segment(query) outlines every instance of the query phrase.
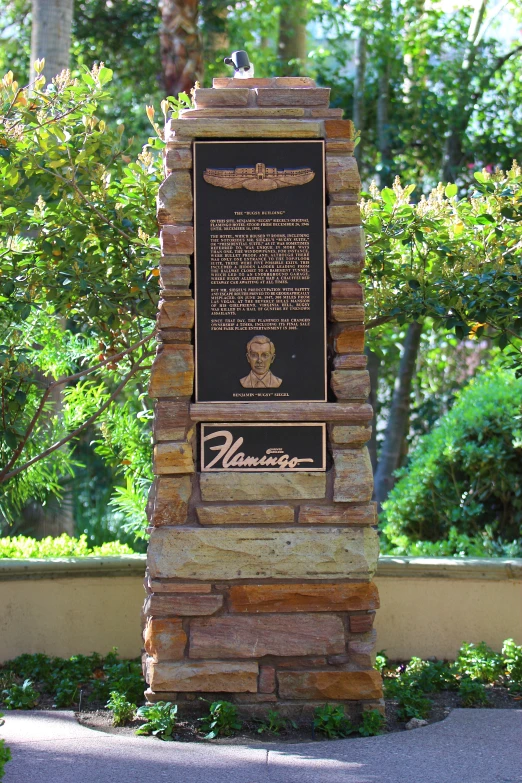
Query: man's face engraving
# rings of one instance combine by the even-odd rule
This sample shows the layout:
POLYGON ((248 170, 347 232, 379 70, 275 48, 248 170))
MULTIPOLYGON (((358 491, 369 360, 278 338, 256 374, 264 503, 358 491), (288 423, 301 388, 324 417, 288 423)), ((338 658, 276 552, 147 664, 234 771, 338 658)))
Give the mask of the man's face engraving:
POLYGON ((262 342, 254 341, 248 346, 247 355, 247 359, 254 374, 260 377, 264 376, 269 370, 271 365, 275 358, 275 352, 270 342, 262 342))

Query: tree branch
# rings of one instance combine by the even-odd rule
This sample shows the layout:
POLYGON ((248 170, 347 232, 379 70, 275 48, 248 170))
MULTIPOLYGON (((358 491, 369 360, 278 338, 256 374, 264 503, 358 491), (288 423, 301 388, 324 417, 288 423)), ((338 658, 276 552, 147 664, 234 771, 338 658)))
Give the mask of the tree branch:
POLYGON ((0 483, 4 483, 30 467, 37 462, 45 458, 58 449, 77 436, 100 416, 116 398, 131 378, 138 370, 143 369, 141 365, 144 360, 152 354, 146 354, 134 365, 132 369, 100 408, 93 414, 81 425, 73 431, 42 452, 15 469, 8 472, 3 472, 0 476, 0 483))
POLYGON ((382 316, 367 322, 365 325, 365 330, 368 330, 384 324, 389 322, 393 320, 395 316, 382 316))

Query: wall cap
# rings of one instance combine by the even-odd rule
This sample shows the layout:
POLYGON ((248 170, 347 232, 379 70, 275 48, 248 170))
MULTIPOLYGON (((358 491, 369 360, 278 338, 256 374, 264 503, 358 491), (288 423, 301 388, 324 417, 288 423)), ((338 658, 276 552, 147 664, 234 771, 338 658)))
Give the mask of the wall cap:
MULTIPOLYGON (((444 558, 380 556, 376 576, 380 578, 434 578, 488 580, 522 580, 522 558, 444 558)), ((0 559, 0 581, 39 579, 55 579, 77 577, 99 577, 144 576, 146 564, 146 554, 141 554, 117 556, 95 556, 37 559, 0 559)))

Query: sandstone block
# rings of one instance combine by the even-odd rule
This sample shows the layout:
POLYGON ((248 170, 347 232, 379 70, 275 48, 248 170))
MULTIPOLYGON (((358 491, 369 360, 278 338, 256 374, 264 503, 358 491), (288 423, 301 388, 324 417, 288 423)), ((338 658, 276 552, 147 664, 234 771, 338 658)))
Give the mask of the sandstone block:
POLYGON ((334 254, 328 253, 327 258, 328 268, 333 281, 340 281, 358 279, 364 266, 364 256, 361 254, 334 254))
POLYGON ((351 226, 353 227, 333 228, 327 229, 327 249, 329 253, 338 254, 349 253, 361 257, 364 253, 364 232, 361 226, 351 226))
POLYGON ((162 299, 159 303, 159 310, 157 320, 157 324, 159 328, 191 329, 194 324, 194 300, 191 298, 181 298, 183 299, 168 300, 162 299))
POLYGON ((194 251, 194 236, 193 227, 189 226, 176 226, 166 225, 162 227, 160 234, 160 242, 162 255, 191 255, 194 251))
POLYGON ((162 255, 160 261, 160 273, 161 271, 161 266, 186 266, 190 265, 190 256, 182 254, 170 255, 162 255))
POLYGON ((300 107, 288 108, 276 108, 278 107, 262 108, 253 107, 249 108, 231 108, 193 109, 184 110, 180 113, 180 117, 187 118, 194 118, 198 117, 205 118, 238 118, 272 118, 276 119, 281 118, 299 118, 305 116, 305 109, 300 107))
POLYGON ((364 289, 358 282, 352 281, 335 281, 331 283, 331 296, 332 300, 342 300, 344 304, 355 303, 360 303, 364 302, 364 289))
POLYGON ((353 122, 350 120, 341 120, 331 120, 325 121, 325 134, 327 138, 346 139, 352 140, 356 132, 353 122))
POLYGON ((160 225, 170 224, 178 222, 187 222, 192 220, 193 210, 192 185, 190 172, 183 170, 171 172, 160 186, 157 198, 157 220, 160 225))
POLYGON ((171 663, 167 662, 153 663, 150 667, 150 688, 156 692, 166 691, 173 692, 257 692, 258 664, 253 662, 217 661, 203 661, 197 662, 171 663))
POLYGON ((314 117, 326 119, 342 119, 343 111, 341 108, 327 108, 324 107, 320 108, 315 108, 307 109, 307 113, 309 113, 309 116, 314 117))
POLYGON ((173 345, 165 344, 160 346, 152 366, 149 388, 149 396, 154 397, 188 397, 192 395, 194 374, 194 367, 193 348, 189 345, 173 345))
POLYGON ((345 304, 332 301, 331 306, 331 319, 336 322, 347 323, 351 322, 358 323, 364 322, 364 306, 362 305, 345 304))
POLYGON ((326 174, 327 188, 330 195, 335 194, 337 201, 348 201, 360 191, 361 183, 356 160, 350 156, 327 153, 326 158, 326 174))
POLYGON ((165 443, 158 443, 154 448, 154 457, 153 468, 155 475, 176 474, 189 474, 194 472, 194 462, 191 444, 182 442, 173 443, 167 442, 165 443))
POLYGON ((327 212, 328 224, 331 226, 359 226, 361 223, 360 209, 358 205, 344 204, 340 204, 338 205, 331 205, 327 207, 327 212))
POLYGON ((200 477, 201 496, 204 501, 278 500, 321 498, 325 497, 326 487, 326 473, 294 473, 290 474, 276 473, 249 473, 230 473, 202 473, 200 477))
POLYGON ((228 77, 213 78, 213 87, 216 89, 231 88, 242 88, 246 87, 252 89, 259 87, 316 87, 315 81, 309 77, 300 76, 298 77, 280 77, 258 78, 245 79, 241 80, 228 77))
POLYGON ((144 631, 144 646, 147 653, 154 661, 163 660, 174 660, 183 658, 187 640, 187 636, 182 627, 182 621, 179 619, 161 619, 149 618, 146 623, 144 631))
POLYGON ((190 626, 189 643, 189 657, 193 659, 206 658, 259 658, 266 655, 285 656, 298 656, 332 654, 345 650, 345 638, 342 620, 338 616, 325 614, 275 615, 263 616, 226 616, 192 621, 190 626))
MULTIPOLYGON (((371 612, 370 614, 356 615, 349 616, 349 628, 351 633, 366 633, 372 629, 375 615, 371 612)), ((352 651, 362 652, 367 651, 352 647, 352 651)))
MULTIPOLYGON (((166 139, 181 138, 322 138, 323 129, 322 122, 314 119, 293 120, 289 119, 191 119, 171 120, 167 123, 166 132, 166 139)), ((169 251, 173 252, 185 252, 183 251, 169 251)))
POLYGON ((232 89, 223 88, 218 90, 212 89, 199 88, 194 91, 194 100, 196 108, 227 107, 246 107, 248 103, 250 91, 248 88, 238 88, 232 89))
MULTIPOLYGON (((371 405, 358 403, 335 403, 329 402, 301 403, 297 402, 290 405, 284 403, 249 402, 248 407, 248 418, 250 422, 283 421, 337 421, 345 423, 365 423, 371 421, 373 417, 371 405)), ((193 422, 203 421, 208 422, 242 422, 245 418, 245 403, 232 403, 195 403, 190 405, 190 414, 193 422)), ((257 474, 258 481, 262 474, 257 474)), ((235 474, 236 478, 243 474, 235 474)), ((365 362, 367 357, 362 357, 365 362)))
POLYGON ((345 579, 348 573, 352 579, 368 580, 375 571, 378 553, 378 540, 374 530, 366 527, 352 528, 305 527, 281 529, 255 528, 221 528, 218 536, 213 528, 192 528, 184 527, 159 527, 152 530, 148 550, 148 564, 151 578, 201 579, 203 574, 206 581, 263 579, 330 580, 345 579))
POLYGON ((164 153, 164 163, 166 172, 170 172, 176 170, 192 169, 192 151, 190 142, 182 142, 184 143, 167 144, 164 153))
POLYGON ((336 140, 327 139, 326 144, 326 153, 344 153, 348 155, 353 155, 355 148, 355 143, 352 141, 334 139, 336 140))
POLYGON ((361 353, 364 349, 364 341, 365 333, 364 326, 354 325, 350 324, 342 329, 335 338, 334 343, 335 349, 337 353, 361 353))
POLYGON ((366 503, 371 500, 373 489, 373 475, 371 462, 367 447, 361 449, 351 450, 334 450, 335 473, 334 484, 334 502, 366 503))
POLYGON ((262 87, 256 89, 257 95, 257 106, 328 106, 330 95, 330 88, 309 88, 305 89, 289 87, 285 88, 268 88, 262 87))
POLYGON ((365 354, 355 355, 346 354, 342 355, 336 355, 334 359, 334 365, 335 369, 365 369, 367 365, 367 358, 365 354))
POLYGON ((379 699, 382 695, 382 682, 380 674, 374 670, 354 672, 331 671, 278 671, 279 694, 281 698, 321 700, 354 700, 379 699))
POLYGON ((359 446, 363 445, 370 440, 372 432, 372 427, 354 426, 348 426, 336 425, 331 428, 330 436, 332 444, 344 446, 359 446))
POLYGON ((158 595, 154 594, 147 597, 144 607, 144 614, 156 617, 211 615, 218 611, 223 606, 223 596, 214 594, 166 594, 165 593, 158 595))
POLYGON ((294 524, 294 507, 286 505, 231 505, 229 506, 199 506, 196 510, 199 522, 203 525, 251 524, 294 524))
POLYGON ((376 609, 379 605, 378 591, 374 583, 336 583, 332 584, 273 584, 251 585, 233 585, 230 589, 228 603, 229 611, 242 613, 313 612, 338 612, 376 609))
POLYGON ((299 512, 298 521, 303 524, 309 524, 314 525, 319 524, 335 526, 336 525, 374 525, 377 523, 376 508, 376 504, 371 503, 366 505, 356 506, 320 506, 306 505, 300 507, 299 512))
POLYGON ((150 490, 147 508, 148 521, 151 526, 172 525, 185 523, 186 519, 188 504, 191 492, 191 481, 190 476, 172 477, 156 478, 150 490))
MULTIPOLYGON (((168 289, 182 287, 186 288, 190 285, 191 279, 191 272, 189 266, 169 265, 160 264, 160 285, 162 289, 168 289)), ((187 257, 187 263, 189 262, 189 258, 187 257)))
MULTIPOLYGON (((180 432, 185 433, 191 424, 189 413, 189 405, 188 401, 180 401, 168 399, 166 400, 158 400, 155 406, 155 411, 153 431, 155 441, 166 441, 181 440, 185 438, 176 434, 180 432)), ((191 436, 187 435, 186 439, 189 440, 191 436)))
POLYGON ((150 592, 159 593, 192 593, 201 594, 210 593, 212 589, 212 585, 199 583, 182 583, 163 580, 156 580, 149 577, 147 580, 147 586, 150 592))
POLYGON ((275 674, 275 668, 271 666, 261 666, 259 676, 259 683, 258 688, 260 693, 265 694, 274 693, 276 685, 275 674))
POLYGON ((331 374, 331 388, 338 399, 359 399, 363 400, 367 399, 370 393, 370 378, 367 370, 334 370, 331 374))
POLYGON ((376 649, 377 633, 375 629, 371 629, 367 632, 364 632, 353 638, 350 638, 348 645, 349 652, 354 653, 371 653, 376 649))
MULTIPOLYGON (((162 329, 157 332, 156 338, 160 343, 171 344, 184 345, 189 344, 192 336, 190 330, 166 329, 162 329)), ((182 436, 175 436, 171 439, 181 439, 182 436)))

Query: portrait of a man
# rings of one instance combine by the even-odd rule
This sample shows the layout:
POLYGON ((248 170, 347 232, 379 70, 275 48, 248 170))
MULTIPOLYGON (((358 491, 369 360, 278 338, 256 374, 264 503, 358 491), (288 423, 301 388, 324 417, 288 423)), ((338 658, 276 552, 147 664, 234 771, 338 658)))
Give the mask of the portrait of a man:
POLYGON ((271 372, 270 368, 275 358, 275 346, 267 336, 260 335, 252 338, 247 344, 247 349, 246 358, 250 365, 251 369, 250 373, 239 380, 243 388, 279 388, 283 380, 271 372))

